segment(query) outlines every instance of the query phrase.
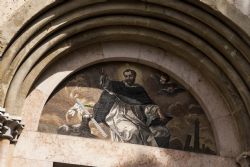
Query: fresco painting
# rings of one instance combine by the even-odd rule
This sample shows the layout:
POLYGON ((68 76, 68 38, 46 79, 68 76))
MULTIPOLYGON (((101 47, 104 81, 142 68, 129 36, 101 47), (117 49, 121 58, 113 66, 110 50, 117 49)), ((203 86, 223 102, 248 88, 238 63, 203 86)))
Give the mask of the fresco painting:
POLYGON ((168 74, 153 68, 140 64, 129 62, 108 62, 94 65, 83 69, 72 75, 62 82, 53 93, 47 102, 42 113, 38 130, 41 132, 54 133, 106 140, 120 142, 174 149, 211 154, 216 154, 216 146, 212 130, 208 120, 203 110, 199 104, 187 89, 168 74))

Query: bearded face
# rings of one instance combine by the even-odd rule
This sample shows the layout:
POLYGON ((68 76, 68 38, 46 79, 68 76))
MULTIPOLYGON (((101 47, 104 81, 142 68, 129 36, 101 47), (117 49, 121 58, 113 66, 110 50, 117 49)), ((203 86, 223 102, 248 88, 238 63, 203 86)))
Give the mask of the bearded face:
POLYGON ((130 71, 126 71, 128 72, 124 72, 124 81, 129 85, 133 85, 135 82, 135 78, 136 78, 135 74, 134 74, 130 71))

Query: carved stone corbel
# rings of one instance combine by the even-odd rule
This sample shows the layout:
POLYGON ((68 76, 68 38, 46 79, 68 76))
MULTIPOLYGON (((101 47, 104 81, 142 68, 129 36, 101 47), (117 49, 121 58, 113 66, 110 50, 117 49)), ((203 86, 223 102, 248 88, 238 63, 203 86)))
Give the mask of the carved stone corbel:
POLYGON ((237 157, 236 160, 238 164, 240 164, 241 167, 250 167, 250 151, 248 152, 244 152, 237 157))
POLYGON ((5 130, 4 127, 4 125, 3 125, 6 120, 7 120, 8 116, 5 112, 5 109, 0 107, 0 137, 2 135, 4 130, 5 130))
POLYGON ((24 128, 24 124, 22 122, 21 124, 21 119, 18 117, 9 116, 9 114, 5 112, 5 109, 1 108, 0 109, 0 139, 7 139, 11 142, 9 143, 16 143, 21 133, 24 128))

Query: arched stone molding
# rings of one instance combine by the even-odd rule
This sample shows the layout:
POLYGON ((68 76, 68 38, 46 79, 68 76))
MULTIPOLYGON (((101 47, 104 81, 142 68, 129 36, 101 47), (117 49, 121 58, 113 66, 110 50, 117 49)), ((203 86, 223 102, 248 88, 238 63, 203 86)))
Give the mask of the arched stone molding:
MULTIPOLYGON (((218 151, 218 154, 224 156, 233 156, 239 153, 240 144, 239 139, 236 134, 238 133, 228 113, 228 109, 218 93, 202 75, 199 71, 183 60, 167 52, 153 47, 141 44, 128 42, 113 42, 109 43, 104 43, 91 46, 85 48, 81 48, 69 54, 71 55, 60 59, 48 68, 38 81, 38 83, 34 89, 27 98, 23 110, 23 118, 26 122, 26 131, 36 131, 38 127, 40 117, 45 103, 52 93, 53 91, 65 78, 83 68, 99 62, 112 61, 130 61, 145 64, 160 69, 171 74, 176 79, 182 83, 184 83, 188 90, 192 92, 205 110, 214 132, 218 151)), ((34 77, 32 74, 28 77, 34 77)), ((34 69, 36 72, 38 69, 34 69)))
MULTIPOLYGON (((71 1, 61 1, 61 3, 54 3, 54 1, 45 1, 52 5, 32 17, 28 17, 29 21, 22 27, 9 44, 2 58, 1 65, 2 96, 0 100, 2 106, 6 107, 12 114, 21 115, 20 109, 33 83, 46 69, 52 63, 56 60, 73 51, 78 47, 100 42, 119 40, 126 40, 135 41, 148 44, 170 52, 174 55, 182 58, 194 67, 199 69, 201 73, 212 85, 225 102, 228 107, 228 114, 236 125, 239 135, 237 133, 233 134, 242 141, 242 145, 239 149, 243 151, 250 149, 250 141, 248 140, 250 135, 249 128, 250 99, 249 90, 250 81, 249 50, 249 39, 243 32, 228 20, 221 15, 202 5, 194 1, 178 1, 174 0, 164 1, 159 0, 149 1, 95 1, 79 1, 76 4, 71 1), (32 69, 38 69, 36 72, 32 69), (28 77, 34 74, 34 77, 28 77)), ((43 6, 39 6, 41 10, 43 6)))
MULTIPOLYGON (((3 36, 2 40, 4 41, 5 45, 9 43, 18 30, 33 19, 35 15, 37 15, 48 9, 57 5, 63 1, 45 0, 41 3, 37 1, 31 0, 20 0, 14 3, 15 7, 13 7, 12 1, 8 2, 2 2, 1 5, 3 5, 3 10, 7 8, 10 10, 5 11, 4 20, 0 26, 3 30, 1 35, 3 36)), ((246 8, 249 8, 248 4, 249 4, 247 0, 239 0, 235 1, 227 0, 202 0, 198 1, 190 0, 190 2, 195 3, 200 6, 203 6, 207 10, 216 15, 218 10, 223 16, 221 17, 227 17, 231 21, 235 23, 249 35, 250 34, 249 29, 250 25, 249 12, 246 8), (209 7, 214 8, 210 10, 209 7), (215 8, 216 12, 213 11, 215 8)))

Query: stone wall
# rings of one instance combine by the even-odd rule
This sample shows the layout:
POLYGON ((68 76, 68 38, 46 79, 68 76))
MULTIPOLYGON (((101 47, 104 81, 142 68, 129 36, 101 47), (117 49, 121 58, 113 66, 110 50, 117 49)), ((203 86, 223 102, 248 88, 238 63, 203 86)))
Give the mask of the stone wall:
POLYGON ((214 9, 217 10, 227 17, 240 27, 249 35, 250 33, 250 1, 248 0, 200 0, 204 3, 210 6, 214 9))
POLYGON ((15 12, 20 12, 21 14, 21 11, 19 10, 21 7, 27 0, 2 0, 4 1, 0 1, 0 6, 1 16, 1 20, 0 25, 4 24, 5 22, 10 20, 12 16, 13 14, 14 16, 15 12))
POLYGON ((199 0, 210 6, 222 12, 222 13, 226 10, 227 10, 226 13, 230 13, 230 12, 232 13, 233 12, 226 8, 228 7, 226 6, 232 5, 230 6, 234 7, 245 15, 249 17, 250 17, 250 1, 246 0, 199 0))

